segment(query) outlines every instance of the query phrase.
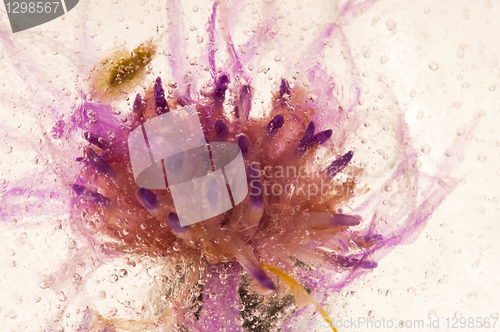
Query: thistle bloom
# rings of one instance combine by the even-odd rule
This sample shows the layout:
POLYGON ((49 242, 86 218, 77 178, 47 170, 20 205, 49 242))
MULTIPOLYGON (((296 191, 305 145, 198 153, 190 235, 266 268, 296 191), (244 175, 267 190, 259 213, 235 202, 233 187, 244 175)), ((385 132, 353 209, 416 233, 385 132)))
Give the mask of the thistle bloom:
MULTIPOLYGON (((259 112, 257 73, 248 66, 258 60, 264 45, 273 37, 274 19, 263 20, 250 41, 236 49, 231 38, 236 26, 226 21, 237 9, 215 2, 206 26, 209 38, 203 60, 198 59, 198 74, 185 61, 187 54, 180 43, 184 32, 182 25, 172 26, 168 33, 170 74, 153 75, 148 68, 165 48, 165 36, 143 43, 128 54, 118 53, 97 63, 90 72, 68 115, 51 127, 52 143, 66 145, 58 148, 59 154, 76 145, 82 147, 66 171, 57 171, 70 198, 68 226, 80 244, 86 241, 98 259, 127 257, 129 262, 146 261, 162 269, 142 311, 128 317, 102 312, 88 299, 78 303, 85 305, 77 331, 151 330, 210 331, 254 331, 289 330, 288 320, 309 310, 307 314, 330 317, 323 308, 331 295, 359 276, 375 268, 378 260, 394 247, 417 233, 445 196, 453 189, 455 182, 444 180, 450 166, 446 164, 425 183, 421 184, 416 151, 412 146, 404 118, 396 103, 389 100, 376 119, 384 124, 370 127, 361 110, 368 102, 360 97, 364 85, 355 72, 345 81, 331 78, 324 66, 307 59, 297 65, 288 77, 276 79, 270 100, 263 113, 259 112), (244 158, 249 193, 245 200, 229 211, 193 225, 181 227, 170 190, 141 188, 134 181, 127 140, 131 132, 153 118, 189 105, 195 105, 207 142, 230 142, 238 145, 244 158), (360 135, 380 135, 380 148, 374 153, 360 144, 360 135), (217 60, 216 36, 221 36, 228 55, 226 62, 217 60)), ((323 54, 326 43, 342 28, 331 22, 308 47, 313 54, 323 54)), ((53 278, 63 279, 78 268, 79 256, 75 254, 75 261, 63 269, 64 273, 47 279, 47 287, 59 288, 53 278)), ((76 284, 82 285, 89 281, 90 274, 77 273, 76 284)), ((169 9, 170 15, 182 15, 173 1, 169 9)), ((179 158, 177 167, 196 167, 179 158)), ((350 12, 356 8, 346 5, 343 12, 350 12)), ((356 67, 348 55, 348 66, 356 67)))

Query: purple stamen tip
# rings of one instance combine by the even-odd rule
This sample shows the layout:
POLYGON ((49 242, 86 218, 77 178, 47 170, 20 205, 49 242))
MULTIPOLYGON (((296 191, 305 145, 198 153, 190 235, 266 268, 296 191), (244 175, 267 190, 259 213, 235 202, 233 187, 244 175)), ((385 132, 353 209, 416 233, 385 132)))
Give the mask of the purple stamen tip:
POLYGON ((250 179, 249 183, 251 188, 250 191, 250 202, 253 207, 257 209, 261 208, 263 206, 264 200, 263 202, 262 188, 261 183, 259 179, 250 179))
POLYGON ((225 74, 220 76, 216 84, 216 87, 214 93, 214 98, 216 102, 223 102, 225 98, 225 93, 227 89, 229 82, 229 77, 225 74))
POLYGON ((139 190, 139 197, 144 206, 149 210, 152 210, 156 208, 159 204, 157 196, 150 190, 148 189, 142 188, 140 189, 139 190))
POLYGON ((286 95, 290 95, 291 91, 290 86, 287 80, 283 79, 281 81, 279 95, 280 99, 284 97, 286 95))
POLYGON ((267 129, 269 134, 275 134, 284 124, 284 118, 283 114, 277 114, 267 125, 267 129))
POLYGON ((273 282, 265 272, 264 270, 260 268, 256 268, 255 270, 250 271, 251 275, 258 281, 260 285, 264 287, 272 290, 276 290, 276 287, 273 282))
POLYGON ((162 86, 162 82, 160 77, 159 76, 156 80, 154 87, 154 91, 156 107, 156 111, 157 115, 160 115, 170 111, 166 100, 164 90, 162 86))
POLYGON ((313 141, 317 143, 318 145, 322 144, 328 140, 332 135, 333 131, 330 129, 328 129, 317 134, 313 137, 313 141))
POLYGON ((187 227, 182 227, 180 224, 180 222, 177 214, 173 212, 171 212, 170 214, 169 212, 168 218, 167 218, 170 225, 175 232, 180 234, 185 232, 187 231, 187 227))
POLYGON ((330 166, 328 166, 327 171, 328 175, 333 178, 335 176, 340 172, 348 165, 351 160, 353 156, 354 152, 351 150, 339 158, 332 162, 330 166))
POLYGON ((311 121, 308 126, 302 139, 299 143, 297 150, 299 156, 302 156, 307 150, 311 144, 314 136, 315 126, 313 122, 314 121, 311 121))
POLYGON ((110 144, 111 143, 107 140, 93 133, 89 132, 85 132, 84 134, 84 138, 90 143, 98 147, 103 150, 109 148, 110 144))
POLYGON ((113 168, 96 153, 96 152, 89 148, 88 150, 87 148, 87 158, 90 164, 94 166, 99 172, 113 176, 116 174, 113 168))
POLYGON ((74 184, 73 183, 72 188, 76 193, 78 195, 82 195, 86 189, 85 186, 76 184, 74 184))
POLYGON ((227 126, 224 122, 223 120, 219 119, 217 120, 216 121, 214 127, 217 135, 220 136, 227 134, 229 131, 227 126))
POLYGON ((248 139, 245 135, 240 135, 238 138, 238 146, 239 146, 241 150, 243 155, 245 155, 248 153, 250 145, 250 143, 248 139))
POLYGON ((358 216, 353 215, 337 214, 333 214, 331 220, 331 224, 335 226, 356 226, 360 224, 362 219, 358 216))
POLYGON ((87 190, 85 186, 76 184, 72 184, 72 188, 76 193, 78 196, 83 195, 87 198, 91 200, 92 202, 105 205, 109 203, 109 199, 106 197, 96 192, 94 192, 87 190))
POLYGON ((140 94, 137 94, 133 104, 133 110, 134 114, 141 115, 139 114, 143 104, 142 103, 142 99, 140 94))

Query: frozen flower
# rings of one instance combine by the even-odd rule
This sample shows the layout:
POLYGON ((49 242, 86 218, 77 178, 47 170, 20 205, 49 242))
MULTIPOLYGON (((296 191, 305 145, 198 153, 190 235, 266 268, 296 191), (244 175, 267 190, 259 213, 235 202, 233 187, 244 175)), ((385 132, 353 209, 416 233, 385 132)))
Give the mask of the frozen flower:
MULTIPOLYGON (((77 71, 82 78, 74 95, 73 105, 51 113, 52 128, 43 134, 45 143, 54 146, 48 161, 62 189, 53 198, 65 203, 70 214, 66 226, 84 249, 75 253, 59 271, 47 275, 43 282, 44 288, 63 289, 70 275, 75 286, 60 302, 75 298, 81 320, 77 331, 152 330, 209 331, 268 331, 274 329, 290 330, 286 322, 310 308, 327 318, 328 314, 323 308, 330 295, 361 275, 377 267, 377 261, 397 245, 417 235, 431 214, 457 183, 448 176, 451 165, 445 161, 436 174, 422 174, 418 168, 418 152, 413 147, 403 115, 396 101, 389 97, 377 102, 361 97, 364 85, 338 23, 326 23, 306 48, 308 53, 304 58, 286 63, 280 77, 271 78, 273 85, 269 104, 260 103, 263 94, 260 77, 269 70, 263 60, 269 49, 276 51, 275 62, 282 62, 291 48, 282 45, 275 17, 265 15, 246 42, 237 46, 233 40, 238 28, 235 18, 239 5, 215 2, 206 25, 208 39, 196 60, 183 43, 186 33, 179 5, 171 1, 168 9, 170 25, 167 33, 143 42, 128 53, 120 51, 96 61, 95 54, 83 58, 84 68, 77 71), (189 105, 196 107, 207 142, 231 142, 238 145, 244 158, 249 193, 245 200, 229 211, 199 223, 182 227, 169 190, 140 188, 134 180, 127 141, 131 131, 160 115, 189 105), (159 269, 144 306, 127 315, 100 311, 94 301, 85 297, 93 273, 83 267, 125 257, 131 267, 140 262, 159 269), (348 74, 332 75, 330 65, 317 60, 327 53, 328 42, 339 38, 348 74), (156 59, 167 56, 170 70, 162 74, 156 59), (370 148, 365 146, 359 135, 371 136, 370 148), (262 63, 257 71, 253 64, 262 63)), ((3 190, 3 206, 18 208, 13 198, 22 194, 45 195, 30 189, 11 188, 3 190)), ((358 7, 347 3, 341 12, 348 18, 358 7)), ((126 278, 128 271, 111 274, 111 283, 126 278)), ((42 84, 42 75, 35 75, 32 85, 42 84)), ((197 167, 180 159, 178 167, 197 167)), ((4 217, 22 212, 1 210, 4 217)), ((128 301, 122 301, 126 309, 134 305, 128 301)), ((3 44, 13 43, 4 35, 3 44)), ((46 94, 60 95, 48 88, 46 94)))

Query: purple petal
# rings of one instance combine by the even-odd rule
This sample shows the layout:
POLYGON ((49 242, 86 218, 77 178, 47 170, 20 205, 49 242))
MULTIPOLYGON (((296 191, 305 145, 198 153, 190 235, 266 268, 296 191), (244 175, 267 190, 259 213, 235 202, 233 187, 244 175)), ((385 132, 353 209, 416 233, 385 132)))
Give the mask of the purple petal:
POLYGON ((352 267, 360 267, 366 269, 372 269, 376 267, 377 267, 377 263, 375 262, 368 261, 363 259, 359 259, 351 256, 343 257, 345 256, 337 256, 336 259, 337 263, 343 267, 347 268, 352 267))

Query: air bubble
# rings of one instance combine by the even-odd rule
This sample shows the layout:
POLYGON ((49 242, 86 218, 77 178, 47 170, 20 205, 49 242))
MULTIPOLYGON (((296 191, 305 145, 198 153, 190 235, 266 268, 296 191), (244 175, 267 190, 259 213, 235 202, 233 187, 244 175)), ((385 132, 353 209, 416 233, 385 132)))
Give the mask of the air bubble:
POLYGON ((127 270, 123 269, 121 269, 117 272, 119 273, 119 277, 123 278, 127 276, 128 274, 127 270))
POLYGON ((487 156, 486 153, 479 153, 478 158, 479 161, 483 162, 487 160, 487 156))
POLYGON ((429 68, 434 71, 437 71, 439 68, 439 64, 436 62, 433 62, 429 63, 429 68))
POLYGON ((112 274, 110 277, 111 282, 115 282, 118 281, 118 276, 116 274, 112 274))
POLYGON ((66 294, 65 296, 64 292, 60 292, 58 296, 58 300, 62 302, 66 301, 67 299, 66 294))
POLYGON ((422 152, 426 154, 427 154, 431 151, 431 147, 428 145, 424 145, 421 149, 422 152))

